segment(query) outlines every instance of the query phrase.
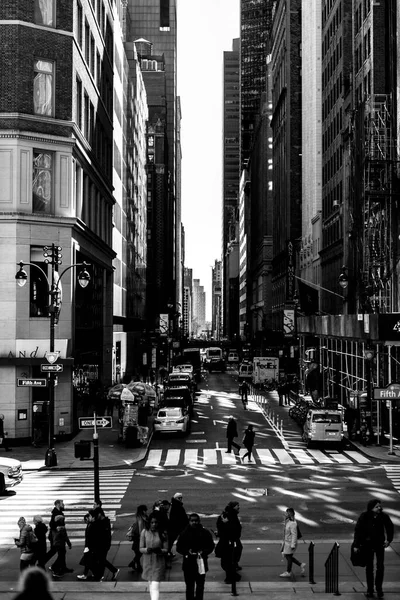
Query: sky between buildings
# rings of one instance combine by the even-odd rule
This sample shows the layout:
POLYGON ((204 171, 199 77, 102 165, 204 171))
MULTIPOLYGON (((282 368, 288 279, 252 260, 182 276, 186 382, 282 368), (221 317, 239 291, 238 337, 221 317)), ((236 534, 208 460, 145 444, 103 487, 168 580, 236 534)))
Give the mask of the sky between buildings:
POLYGON ((199 279, 206 292, 206 318, 211 321, 211 269, 216 259, 221 260, 222 196, 222 132, 223 52, 232 50, 232 40, 239 37, 240 23, 239 13, 240 0, 178 0, 177 18, 178 22, 178 93, 181 97, 182 113, 182 217, 186 238, 186 255, 185 266, 193 269, 193 277, 199 279))

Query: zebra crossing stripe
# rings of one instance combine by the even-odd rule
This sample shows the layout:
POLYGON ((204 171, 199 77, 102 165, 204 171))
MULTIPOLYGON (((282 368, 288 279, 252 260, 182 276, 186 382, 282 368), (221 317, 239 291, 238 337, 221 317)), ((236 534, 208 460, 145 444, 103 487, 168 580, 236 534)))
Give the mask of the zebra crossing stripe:
POLYGON ((342 454, 338 453, 330 453, 330 456, 332 459, 340 464, 349 464, 353 462, 347 457, 342 454))
POLYGON ((171 449, 173 450, 168 450, 167 455, 167 456, 164 462, 164 466, 174 466, 178 464, 179 464, 181 451, 176 449, 171 449))
POLYGON ((162 454, 162 450, 150 450, 148 454, 148 457, 145 465, 155 467, 160 465, 162 454))
POLYGON ((334 461, 333 461, 325 454, 322 451, 314 449, 309 449, 307 450, 319 464, 333 464, 334 461))
POLYGON ((273 456, 270 450, 266 449, 257 449, 257 454, 263 464, 275 464, 276 460, 273 456))
POLYGON ((286 450, 280 449, 273 449, 272 451, 275 453, 278 458, 280 463, 283 464, 295 464, 295 462, 288 452, 286 450))
POLYGON ((185 465, 196 464, 198 463, 198 451, 195 449, 188 449, 190 450, 185 450, 184 455, 184 463, 185 465))
POLYGON ((370 461, 367 457, 362 454, 355 451, 350 451, 344 450, 345 454, 352 458, 355 461, 361 464, 365 464, 370 462, 370 461))
POLYGON ((292 449, 291 452, 300 463, 301 464, 314 464, 314 461, 312 457, 306 453, 306 451, 302 449, 292 449))
POLYGON ((203 449, 203 464, 212 465, 217 465, 218 463, 217 454, 217 450, 215 449, 203 449))

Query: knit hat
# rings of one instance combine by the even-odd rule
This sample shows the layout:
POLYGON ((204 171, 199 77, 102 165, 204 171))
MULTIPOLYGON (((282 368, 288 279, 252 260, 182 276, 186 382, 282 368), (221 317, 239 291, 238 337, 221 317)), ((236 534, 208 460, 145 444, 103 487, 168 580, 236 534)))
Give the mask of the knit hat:
POLYGON ((382 502, 378 499, 373 499, 369 501, 367 505, 367 511, 372 511, 375 507, 376 505, 381 503, 382 502))
POLYGON ((182 499, 182 493, 177 492, 177 493, 174 494, 173 498, 178 499, 182 499))

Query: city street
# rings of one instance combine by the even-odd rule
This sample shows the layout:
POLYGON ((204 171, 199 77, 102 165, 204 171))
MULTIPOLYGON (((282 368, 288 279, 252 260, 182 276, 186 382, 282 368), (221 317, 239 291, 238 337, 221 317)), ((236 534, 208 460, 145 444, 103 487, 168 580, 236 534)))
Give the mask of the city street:
MULTIPOLYGON (((308 451, 302 441, 299 428, 290 418, 282 418, 283 426, 276 431, 277 418, 266 417, 258 404, 250 397, 248 410, 244 410, 237 391, 236 371, 224 373, 205 374, 196 401, 191 434, 183 438, 170 434, 153 438, 147 455, 130 467, 118 465, 100 471, 101 495, 105 510, 113 523, 113 544, 110 553, 111 560, 121 569, 119 582, 141 582, 140 576, 127 569, 132 554, 125 534, 131 522, 137 505, 144 503, 149 507, 158 499, 170 499, 176 491, 182 492, 186 511, 199 512, 204 526, 214 530, 217 517, 230 500, 236 499, 240 502, 244 544, 242 582, 275 582, 280 586, 279 574, 283 569, 280 552, 284 510, 289 506, 294 507, 303 535, 297 554, 302 561, 309 563, 308 552, 310 541, 315 544, 316 578, 321 585, 324 575, 324 563, 334 543, 340 543, 340 577, 342 582, 357 577, 361 585, 364 576, 362 568, 354 570, 349 561, 349 549, 356 519, 365 508, 368 498, 379 496, 397 528, 400 524, 398 480, 393 476, 397 463, 390 465, 356 450, 346 448, 343 453, 328 449, 308 451), (257 434, 253 463, 241 462, 235 455, 226 453, 226 424, 230 414, 238 421, 239 441, 247 424, 252 423, 257 434)), ((34 514, 41 514, 47 522, 55 498, 63 497, 66 507, 66 520, 73 547, 68 554, 68 564, 76 571, 64 577, 63 581, 75 581, 84 540, 84 526, 83 517, 93 498, 93 478, 90 466, 83 463, 81 469, 29 471, 13 496, 1 499, 0 530, 0 581, 17 580, 19 567, 18 552, 13 545, 18 517, 24 514, 29 521, 34 514)), ((385 580, 396 582, 400 546, 396 541, 387 553, 385 580)), ((223 579, 218 559, 212 558, 208 580, 218 583, 223 579)), ((172 567, 168 572, 168 581, 182 581, 180 557, 175 557, 172 567)), ((287 411, 287 407, 278 407, 272 394, 271 401, 276 413, 287 411)), ((303 585, 298 573, 293 580, 303 585)), ((108 450, 103 446, 100 453, 105 454, 108 450)))

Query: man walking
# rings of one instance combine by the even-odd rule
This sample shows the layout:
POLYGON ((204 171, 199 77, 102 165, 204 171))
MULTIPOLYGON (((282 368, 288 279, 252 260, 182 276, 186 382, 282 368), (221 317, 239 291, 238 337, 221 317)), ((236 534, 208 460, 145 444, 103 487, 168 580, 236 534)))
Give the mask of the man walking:
POLYGON ((169 514, 168 531, 168 551, 170 555, 175 541, 183 530, 188 526, 188 518, 183 503, 183 498, 182 493, 178 492, 174 494, 171 500, 171 505, 169 514))
POLYGON ((58 499, 54 502, 54 506, 52 510, 51 517, 49 525, 49 536, 50 546, 53 547, 53 535, 56 529, 56 525, 55 520, 57 516, 64 516, 64 512, 63 512, 65 508, 64 503, 62 499, 58 499))
POLYGON ((237 449, 237 454, 239 453, 241 446, 234 442, 234 438, 238 437, 237 425, 236 421, 233 416, 230 416, 228 421, 226 433, 227 441, 227 449, 226 453, 231 453, 232 446, 237 449))
POLYGON ((97 550, 96 548, 99 564, 99 577, 101 581, 104 579, 104 573, 106 567, 112 574, 111 581, 115 581, 120 570, 107 560, 107 555, 111 547, 111 542, 112 536, 110 519, 105 514, 103 509, 101 500, 95 500, 93 504, 93 513, 94 521, 96 524, 95 529, 99 531, 99 538, 97 542, 97 550))
POLYGON ((195 513, 189 514, 189 524, 178 538, 176 549, 178 553, 183 555, 182 569, 184 573, 184 577, 186 586, 186 600, 203 600, 206 573, 208 570, 208 555, 212 553, 214 549, 214 542, 211 533, 201 525, 199 515, 195 513))
POLYGON ((382 589, 384 573, 384 550, 391 544, 394 534, 394 526, 389 516, 383 512, 381 501, 378 499, 373 499, 368 502, 366 511, 361 514, 356 525, 354 535, 354 551, 363 551, 366 561, 366 572, 367 588, 366 597, 371 598, 374 594, 374 556, 376 556, 375 586, 378 598, 383 598, 384 594, 382 589))
POLYGON ((243 381, 243 383, 241 385, 240 390, 241 398, 243 406, 244 409, 247 410, 248 396, 249 385, 248 385, 247 381, 243 381))

